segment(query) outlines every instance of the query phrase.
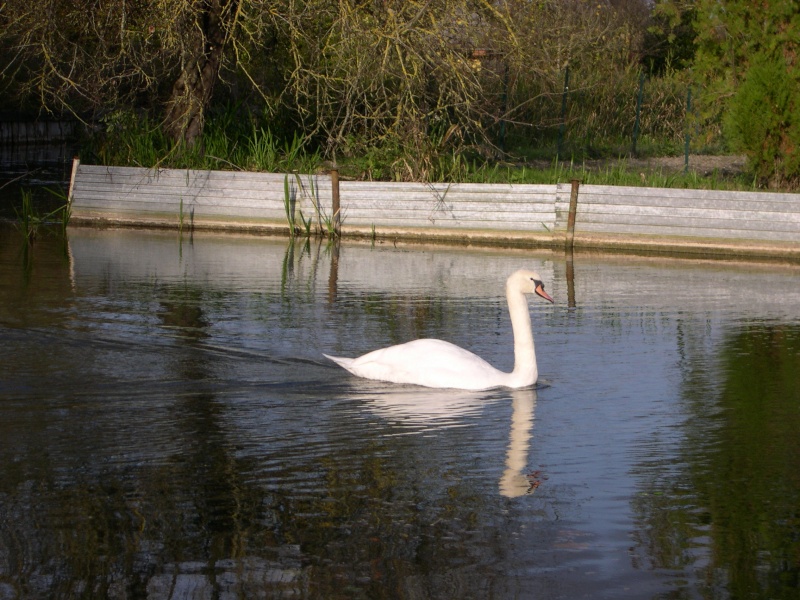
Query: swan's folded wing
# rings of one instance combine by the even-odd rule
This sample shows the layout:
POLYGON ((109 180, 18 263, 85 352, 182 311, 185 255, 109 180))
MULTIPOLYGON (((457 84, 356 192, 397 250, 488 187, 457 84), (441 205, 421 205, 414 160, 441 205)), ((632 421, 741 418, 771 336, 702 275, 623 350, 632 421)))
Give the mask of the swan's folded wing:
POLYGON ((482 389, 502 384, 495 381, 497 376, 502 374, 484 360, 472 353, 448 342, 432 339, 420 339, 408 343, 377 350, 352 360, 330 357, 336 362, 355 375, 370 379, 427 386, 441 388, 482 389))

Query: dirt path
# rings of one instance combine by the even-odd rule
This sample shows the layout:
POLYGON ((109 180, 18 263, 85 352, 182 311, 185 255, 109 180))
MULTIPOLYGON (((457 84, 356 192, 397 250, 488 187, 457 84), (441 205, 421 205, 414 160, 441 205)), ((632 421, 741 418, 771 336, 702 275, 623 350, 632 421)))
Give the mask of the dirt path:
MULTIPOLYGON (((711 175, 715 171, 724 176, 730 176, 740 174, 745 170, 746 162, 746 157, 740 156, 689 155, 689 170, 704 176, 711 175)), ((647 159, 628 159, 627 163, 633 167, 654 170, 663 169, 670 172, 678 172, 683 170, 685 166, 685 156, 677 157, 662 157, 647 159)))
MULTIPOLYGON (((588 169, 603 169, 616 166, 621 164, 629 170, 654 171, 662 171, 666 173, 678 173, 683 171, 685 167, 685 156, 673 156, 671 157, 657 157, 644 159, 632 158, 627 158, 612 160, 588 160, 584 163, 588 169)), ((689 155, 689 170, 703 176, 712 175, 715 171, 720 175, 727 177, 737 175, 744 172, 747 159, 743 156, 689 155)))

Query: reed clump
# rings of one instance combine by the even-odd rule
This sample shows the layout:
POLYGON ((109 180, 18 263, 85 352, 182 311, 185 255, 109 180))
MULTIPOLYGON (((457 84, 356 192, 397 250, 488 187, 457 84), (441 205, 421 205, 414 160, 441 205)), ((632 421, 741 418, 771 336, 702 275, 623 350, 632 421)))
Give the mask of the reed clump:
POLYGON ((333 239, 338 237, 334 216, 327 214, 319 197, 319 191, 314 182, 314 177, 296 174, 284 176, 284 206, 290 237, 294 238, 297 235, 302 235, 308 238, 314 235, 326 236, 333 239), (305 199, 306 203, 310 203, 312 208, 312 214, 306 217, 297 205, 301 198, 305 199))
POLYGON ((62 235, 66 235, 66 231, 71 215, 71 206, 65 194, 61 191, 43 188, 49 193, 63 201, 55 210, 43 209, 40 203, 35 202, 33 191, 27 188, 20 188, 20 195, 21 200, 19 206, 14 207, 17 225, 29 243, 33 242, 42 228, 46 226, 56 226, 62 235))

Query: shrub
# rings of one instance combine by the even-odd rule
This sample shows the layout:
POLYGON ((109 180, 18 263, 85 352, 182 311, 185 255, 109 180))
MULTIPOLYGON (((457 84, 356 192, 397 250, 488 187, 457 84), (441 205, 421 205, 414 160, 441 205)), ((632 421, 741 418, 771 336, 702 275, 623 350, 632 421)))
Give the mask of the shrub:
POLYGON ((797 113, 800 96, 800 88, 796 79, 790 76, 785 60, 780 56, 766 57, 762 56, 755 61, 749 69, 743 82, 732 99, 726 127, 729 138, 736 149, 742 151, 747 155, 754 174, 762 184, 796 188, 800 182, 800 118, 797 113))

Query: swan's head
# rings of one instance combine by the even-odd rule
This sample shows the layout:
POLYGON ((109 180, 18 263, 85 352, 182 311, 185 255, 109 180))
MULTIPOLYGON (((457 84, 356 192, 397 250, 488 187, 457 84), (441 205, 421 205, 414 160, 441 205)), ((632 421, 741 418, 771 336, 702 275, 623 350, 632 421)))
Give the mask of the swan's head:
POLYGON ((525 294, 530 294, 534 293, 552 303, 554 302, 553 298, 546 293, 540 276, 535 272, 528 270, 519 270, 512 274, 507 281, 507 291, 515 290, 525 294))

